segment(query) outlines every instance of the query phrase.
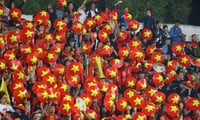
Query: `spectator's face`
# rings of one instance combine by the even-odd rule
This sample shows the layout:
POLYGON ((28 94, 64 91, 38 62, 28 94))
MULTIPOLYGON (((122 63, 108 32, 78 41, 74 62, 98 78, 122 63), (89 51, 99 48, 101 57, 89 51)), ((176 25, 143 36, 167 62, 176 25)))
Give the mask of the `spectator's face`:
POLYGON ((84 5, 82 9, 85 11, 86 10, 86 6, 84 5))
POLYGON ((126 30, 125 26, 122 26, 121 29, 122 32, 126 31, 126 30))
POLYGON ((157 25, 160 29, 161 26, 161 23, 160 21, 157 25))
POLYGON ((124 10, 124 12, 129 12, 129 11, 128 7, 125 7, 124 10))
POLYGON ((7 102, 6 98, 7 99, 6 95, 5 95, 1 98, 0 102, 1 100, 1 104, 5 104, 7 102))
POLYGON ((166 32, 170 32, 169 31, 168 27, 165 27, 164 31, 166 32))
POLYGON ((198 40, 198 36, 197 35, 193 35, 192 38, 193 41, 197 42, 198 40))
POLYGON ((15 7, 15 3, 13 1, 11 4, 11 8, 14 8, 15 7))
POLYGON ((176 24, 175 22, 175 27, 179 27, 180 25, 181 24, 177 22, 176 24))
POLYGON ((95 8, 95 4, 93 2, 91 5, 91 10, 94 10, 95 8))
POLYGON ((70 9, 68 10, 73 10, 74 7, 72 3, 70 3, 68 7, 70 9))
POLYGON ((147 16, 151 16, 152 14, 150 10, 147 10, 146 13, 147 16))
POLYGON ((69 21, 67 17, 66 17, 63 19, 65 23, 69 23, 67 22, 69 21))
POLYGON ((184 80, 184 76, 183 72, 180 72, 178 75, 179 80, 184 80))
POLYGON ((170 39, 166 39, 166 42, 165 40, 166 45, 170 45, 171 41, 170 39))
POLYGON ((139 79, 144 79, 145 78, 145 74, 144 73, 140 73, 139 75, 139 79))

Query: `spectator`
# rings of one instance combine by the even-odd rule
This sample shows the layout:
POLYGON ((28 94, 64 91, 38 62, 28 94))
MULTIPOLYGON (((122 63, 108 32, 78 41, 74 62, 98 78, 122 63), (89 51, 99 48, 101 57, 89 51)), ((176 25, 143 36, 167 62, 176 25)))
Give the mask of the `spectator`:
POLYGON ((74 4, 71 2, 69 2, 67 8, 65 8, 64 15, 65 16, 67 17, 70 25, 70 27, 73 21, 73 16, 74 8, 74 4))
POLYGON ((163 25, 162 38, 163 42, 164 41, 169 38, 170 38, 169 29, 167 25, 163 25))
POLYGON ((85 5, 87 1, 88 0, 84 0, 84 1, 78 9, 78 11, 81 15, 78 20, 79 22, 83 24, 85 20, 87 17, 86 10, 86 6, 85 5))
POLYGON ((13 112, 14 114, 15 111, 12 107, 11 105, 7 104, 7 97, 5 93, 6 92, 0 91, 0 112, 4 114, 5 115, 7 111, 13 112))
POLYGON ((26 2, 28 0, 23 0, 19 6, 15 6, 17 5, 15 4, 14 0, 10 0, 8 6, 9 9, 17 7, 17 8, 21 9, 26 2))
POLYGON ((180 22, 178 21, 176 21, 174 26, 170 29, 170 34, 172 41, 173 45, 175 43, 180 43, 182 38, 184 35, 182 32, 181 28, 178 26, 180 26, 180 22))
POLYGON ((0 4, 4 9, 5 12, 3 17, 2 18, 3 20, 1 21, 8 23, 9 23, 9 19, 8 15, 10 10, 8 9, 10 8, 6 7, 5 2, 5 0, 1 0, 0 3, 0 4))
POLYGON ((194 50, 193 50, 191 42, 186 42, 185 49, 184 50, 187 55, 191 55, 191 57, 192 57, 196 56, 194 54, 194 50))
POLYGON ((165 60, 170 60, 172 54, 171 47, 171 40, 170 39, 166 39, 164 45, 162 47, 162 51, 163 49, 164 56, 163 56, 165 60))
POLYGON ((160 48, 161 47, 163 43, 161 35, 162 35, 161 22, 160 21, 156 21, 156 25, 153 29, 152 31, 153 33, 153 41, 157 43, 156 46, 160 48))
POLYGON ((53 32, 54 31, 53 26, 53 24, 56 18, 56 14, 51 4, 49 4, 47 10, 50 16, 50 20, 52 25, 51 24, 50 32, 53 32))
POLYGON ((144 24, 144 28, 148 28, 152 30, 155 26, 156 22, 155 18, 153 17, 152 10, 151 9, 147 9, 146 11, 146 15, 142 20, 142 21, 144 24))
POLYGON ((127 30, 128 28, 128 24, 125 20, 124 17, 124 13, 128 12, 127 13, 129 12, 129 8, 128 7, 124 7, 124 9, 123 14, 122 12, 119 16, 119 21, 120 25, 126 26, 125 27, 127 30))
POLYGON ((89 18, 93 17, 98 14, 99 11, 98 10, 96 7, 94 2, 91 2, 90 6, 90 10, 87 11, 87 17, 89 18))

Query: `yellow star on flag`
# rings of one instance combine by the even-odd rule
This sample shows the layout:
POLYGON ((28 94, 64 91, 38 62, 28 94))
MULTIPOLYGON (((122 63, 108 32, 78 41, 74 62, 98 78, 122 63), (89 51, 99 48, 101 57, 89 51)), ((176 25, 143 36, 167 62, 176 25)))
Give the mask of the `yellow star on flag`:
POLYGON ((14 87, 14 91, 15 90, 22 87, 22 86, 23 85, 19 84, 16 83, 14 87))
POLYGON ((170 107, 172 112, 176 113, 178 109, 176 106, 172 106, 170 107))
POLYGON ((48 74, 48 71, 44 71, 43 69, 41 76, 43 77, 48 74))
POLYGON ((93 82, 89 82, 88 85, 89 87, 97 85, 93 82))
POLYGON ((168 61, 167 66, 172 66, 172 61, 168 61))
POLYGON ((63 110, 67 111, 67 113, 70 109, 71 108, 69 104, 67 103, 68 104, 64 104, 63 110))
POLYGON ((150 50, 150 54, 155 53, 153 52, 157 49, 155 48, 151 48, 150 50))
POLYGON ((100 15, 96 15, 95 18, 95 20, 98 20, 96 21, 100 20, 101 16, 100 15))
POLYGON ((18 65, 13 64, 11 67, 12 70, 17 70, 18 69, 18 65))
POLYGON ((127 106, 127 102, 126 101, 122 101, 122 103, 120 105, 123 107, 121 108, 126 108, 127 106))
POLYGON ((33 28, 33 24, 30 22, 28 22, 26 27, 30 29, 33 28))
POLYGON ((186 57, 183 57, 181 60, 182 63, 186 64, 188 60, 186 57))
POLYGON ((52 39, 52 38, 51 34, 47 34, 45 37, 46 40, 48 41, 52 39))
POLYGON ((47 16, 47 12, 46 11, 42 11, 40 12, 41 16, 47 16))
POLYGON ((9 53, 9 57, 8 60, 14 60, 15 58, 15 56, 12 52, 10 55, 9 53))
POLYGON ((25 98, 26 91, 22 91, 20 90, 18 95, 16 95, 22 99, 25 98))
POLYGON ((103 32, 102 35, 103 38, 106 39, 108 38, 108 34, 105 32, 103 32))
POLYGON ((144 37, 150 37, 150 33, 151 34, 149 31, 145 31, 144 33, 144 37))
POLYGON ((31 59, 32 64, 36 64, 38 60, 37 57, 33 56, 31 59))
POLYGON ((144 116, 138 115, 137 119, 135 120, 144 120, 145 117, 144 116))
POLYGON ((155 59, 156 59, 157 62, 161 61, 161 56, 160 55, 156 55, 155 59))
POLYGON ((5 69, 6 65, 4 64, 6 63, 0 62, 0 66, 1 70, 5 69))
POLYGON ((141 103, 141 99, 137 97, 134 101, 136 105, 140 105, 141 103))
POLYGON ((116 71, 111 70, 110 74, 109 74, 111 78, 117 77, 116 76, 116 71))
POLYGON ((67 85, 66 84, 62 84, 61 89, 63 89, 63 91, 66 91, 67 89, 67 85))
POLYGON ((127 86, 131 88, 135 86, 134 82, 132 81, 128 81, 128 85, 127 86))
POLYGON ((82 27, 83 27, 81 23, 78 23, 77 26, 78 29, 82 29, 82 27))
POLYGON ((103 49, 104 48, 107 52, 110 48, 110 46, 109 45, 104 45, 103 49))
POLYGON ((142 90, 144 90, 147 86, 146 82, 145 84, 144 82, 142 85, 141 83, 142 90))
POLYGON ((159 83, 163 82, 163 76, 159 75, 157 78, 159 82, 159 83))
POLYGON ((86 45, 83 45, 83 50, 86 51, 88 49, 86 45))
POLYGON ((38 53, 42 53, 43 51, 43 49, 41 48, 37 48, 38 53))
POLYGON ((20 72, 17 74, 19 80, 20 79, 24 79, 24 75, 25 77, 24 73, 20 72))
POLYGON ((25 49, 25 53, 27 54, 31 53, 31 48, 29 47, 25 49))
POLYGON ((132 98, 134 96, 134 92, 130 91, 127 93, 127 94, 129 98, 132 98))
POLYGON ((48 77, 47 81, 51 84, 55 82, 55 80, 53 76, 48 76, 48 77))
POLYGON ((101 90, 101 91, 106 92, 108 89, 108 87, 103 86, 101 90))
POLYGON ((144 108, 149 112, 152 111, 153 107, 152 105, 148 105, 144 108))
POLYGON ((93 21, 92 20, 88 20, 87 24, 90 28, 93 24, 93 21))
POLYGON ((54 57, 52 53, 48 53, 47 58, 49 59, 47 60, 52 60, 54 57))
POLYGON ((11 41, 12 42, 17 42, 17 36, 13 35, 10 37, 11 41))
POLYGON ((182 47, 179 45, 176 46, 176 51, 180 51, 178 52, 182 51, 182 47))
POLYGON ((156 96, 156 101, 157 103, 161 103, 163 101, 163 97, 161 96, 156 96))
POLYGON ((67 5, 67 4, 66 0, 65 0, 61 3, 63 7, 67 5))
POLYGON ((69 95, 65 95, 65 97, 63 99, 67 101, 72 101, 72 97, 69 95))
POLYGON ((149 95, 152 96, 155 94, 156 90, 152 89, 149 89, 151 90, 147 92, 151 94, 149 95))
POLYGON ((92 111, 92 113, 88 113, 88 115, 91 119, 95 119, 95 115, 92 111))
POLYGON ((18 16, 18 12, 14 11, 11 13, 12 17, 17 18, 18 16))
POLYGON ((114 106, 114 101, 113 100, 109 100, 108 102, 110 106, 114 106))
POLYGON ((138 27, 138 25, 136 24, 134 24, 130 27, 133 29, 137 29, 138 27))
POLYGON ((32 37, 33 32, 32 32, 28 30, 29 31, 25 31, 27 32, 25 33, 27 37, 32 37))
POLYGON ((178 97, 176 96, 175 95, 172 99, 172 103, 174 104, 178 104, 178 97))
POLYGON ((121 37, 125 34, 122 32, 120 32, 119 35, 121 37))
POLYGON ((60 53, 61 52, 61 48, 57 47, 55 51, 56 53, 60 53))
POLYGON ((123 56, 127 57, 129 55, 129 51, 127 50, 123 50, 123 56))
POLYGON ((72 82, 77 83, 78 80, 76 76, 72 76, 71 79, 72 77, 72 82))
POLYGON ((41 85, 36 86, 40 89, 42 88, 45 89, 45 86, 41 84, 41 85))
POLYGON ((193 100, 192 103, 193 101, 192 105, 198 107, 200 103, 199 100, 193 100))
POLYGON ((75 74, 77 71, 79 71, 79 67, 77 65, 73 65, 71 69, 75 74))
POLYGON ((143 53, 141 52, 136 52, 136 57, 142 58, 143 57, 143 53))
POLYGON ((64 68, 59 68, 59 74, 63 75, 65 71, 64 68))
POLYGON ((134 47, 140 46, 139 45, 138 41, 133 41, 132 44, 133 48, 134 47))
POLYGON ((97 96, 98 95, 98 91, 96 90, 91 90, 91 96, 97 96))
POLYGON ((83 99, 86 105, 88 105, 90 103, 90 99, 88 97, 84 97, 83 99))
POLYGON ((0 13, 1 17, 2 16, 4 12, 1 8, 0 13))
POLYGON ((108 30, 106 31, 111 30, 111 26, 107 24, 106 23, 105 29, 108 30))
POLYGON ((47 91, 44 91, 42 94, 43 98, 48 98, 49 96, 47 91))
POLYGON ((4 44, 4 40, 3 37, 0 37, 0 44, 4 44))

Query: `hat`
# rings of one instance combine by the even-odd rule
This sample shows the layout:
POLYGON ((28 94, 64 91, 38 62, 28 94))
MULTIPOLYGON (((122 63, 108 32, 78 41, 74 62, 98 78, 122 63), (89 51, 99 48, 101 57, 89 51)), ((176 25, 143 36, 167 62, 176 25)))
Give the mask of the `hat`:
POLYGON ((17 109, 19 109, 23 111, 26 111, 24 106, 22 105, 24 104, 19 104, 14 107, 17 109))

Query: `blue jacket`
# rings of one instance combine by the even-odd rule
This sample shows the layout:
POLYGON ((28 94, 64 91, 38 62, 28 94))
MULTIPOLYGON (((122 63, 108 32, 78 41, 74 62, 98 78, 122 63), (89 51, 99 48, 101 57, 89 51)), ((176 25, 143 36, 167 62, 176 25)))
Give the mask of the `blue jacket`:
POLYGON ((182 30, 181 29, 174 26, 170 29, 170 35, 173 43, 180 43, 181 41, 181 36, 180 38, 179 34, 182 34, 182 30))

